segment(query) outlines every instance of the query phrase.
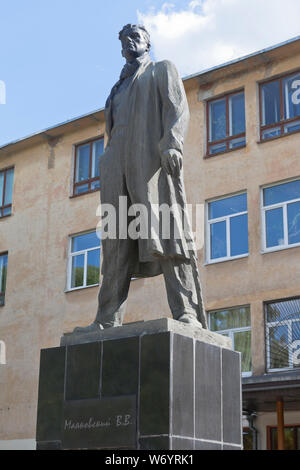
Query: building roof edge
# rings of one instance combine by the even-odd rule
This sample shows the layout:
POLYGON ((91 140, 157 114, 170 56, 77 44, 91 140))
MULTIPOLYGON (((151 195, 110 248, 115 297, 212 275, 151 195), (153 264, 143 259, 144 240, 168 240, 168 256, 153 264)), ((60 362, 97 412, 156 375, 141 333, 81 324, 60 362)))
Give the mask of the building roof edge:
MULTIPOLYGON (((283 42, 271 46, 241 57, 199 72, 183 77, 182 80, 185 81, 208 74, 210 73, 244 61, 248 59, 271 51, 287 45, 294 42, 300 41, 300 35, 283 42)), ((3 145, 0 145, 0 151, 4 151, 5 148, 10 147, 23 141, 28 140, 37 136, 41 135, 46 134, 50 131, 84 118, 91 116, 96 113, 103 112, 105 108, 103 107, 98 109, 70 119, 36 132, 29 135, 9 142, 3 145)))
POLYGON ((260 50, 254 52, 238 58, 232 60, 204 70, 184 77, 181 79, 184 81, 204 75, 209 73, 229 66, 246 60, 251 58, 271 51, 287 45, 294 42, 300 41, 300 35, 297 36, 285 41, 260 50))

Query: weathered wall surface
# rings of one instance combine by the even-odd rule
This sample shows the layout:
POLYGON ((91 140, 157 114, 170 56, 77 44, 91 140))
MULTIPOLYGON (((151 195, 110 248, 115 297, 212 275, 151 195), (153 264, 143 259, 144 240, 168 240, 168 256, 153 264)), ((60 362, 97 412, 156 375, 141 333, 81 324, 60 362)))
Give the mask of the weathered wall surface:
MULTIPOLYGON (((99 192, 72 198, 73 145, 104 134, 104 123, 91 122, 90 126, 74 128, 49 145, 46 139, 43 143, 0 157, 0 168, 15 165, 13 201, 13 215, 0 221, 0 252, 9 251, 5 307, 0 307, 0 339, 6 342, 7 365, 0 365, 0 440, 34 438, 35 430, 39 359, 40 349, 59 345, 61 334, 79 325, 86 325, 94 319, 97 307, 98 286, 66 293, 68 237, 72 234, 94 229, 98 221, 96 211, 99 201, 99 192)), ((249 257, 206 265, 205 247, 200 247, 198 254, 205 309, 209 310, 247 304, 251 307, 253 374, 265 372, 263 301, 299 295, 300 261, 300 247, 266 254, 261 254, 260 186, 290 178, 300 176, 299 133, 262 144, 258 143, 258 81, 297 68, 300 55, 264 65, 260 63, 246 72, 204 85, 197 77, 185 82, 191 115, 191 121, 185 147, 184 168, 188 203, 204 204, 208 199, 246 190, 248 198, 249 257), (247 146, 242 149, 205 159, 205 99, 242 88, 245 90, 247 146)), ((167 302, 163 278, 160 276, 154 279, 136 280, 131 283, 125 322, 159 318, 170 314, 167 302)))

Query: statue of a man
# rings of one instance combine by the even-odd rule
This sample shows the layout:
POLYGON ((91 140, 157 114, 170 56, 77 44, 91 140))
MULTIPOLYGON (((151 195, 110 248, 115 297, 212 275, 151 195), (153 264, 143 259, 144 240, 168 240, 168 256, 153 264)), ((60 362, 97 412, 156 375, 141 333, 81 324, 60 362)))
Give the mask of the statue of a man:
MULTIPOLYGON (((120 208, 120 200, 126 197, 127 205, 126 210, 134 205, 142 205, 150 214, 155 206, 166 205, 171 208, 175 204, 183 213, 187 212, 182 171, 182 156, 184 139, 189 119, 189 112, 183 84, 174 65, 170 61, 152 62, 149 55, 150 45, 150 36, 143 26, 127 24, 119 34, 126 63, 121 72, 120 79, 112 89, 105 108, 106 130, 108 139, 104 154, 100 157, 100 182, 101 204, 111 204, 116 210, 117 214, 124 209, 120 208)), ((129 236, 119 236, 120 228, 119 223, 116 232, 118 237, 104 238, 102 242, 102 275, 97 316, 92 324, 84 328, 76 327, 75 332, 90 332, 98 329, 122 325, 131 278, 156 276, 162 273, 164 277, 169 305, 174 319, 199 327, 207 328, 206 319, 202 306, 201 292, 195 250, 191 246, 191 236, 185 232, 179 239, 175 237, 152 236, 135 239, 129 236)), ((176 211, 171 211, 171 222, 176 223, 176 211)), ((165 223, 158 212, 158 223, 165 223)))

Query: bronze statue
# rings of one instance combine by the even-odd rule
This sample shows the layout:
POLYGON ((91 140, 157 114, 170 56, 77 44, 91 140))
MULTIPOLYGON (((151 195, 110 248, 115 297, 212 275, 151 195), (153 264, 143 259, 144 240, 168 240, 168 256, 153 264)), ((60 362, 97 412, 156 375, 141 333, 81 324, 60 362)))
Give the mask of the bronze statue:
MULTIPOLYGON (((126 60, 119 80, 112 89, 105 108, 106 128, 108 139, 104 154, 100 157, 100 182, 101 204, 112 204, 118 212, 120 208, 120 197, 126 197, 128 207, 136 204, 141 205, 150 213, 155 205, 167 204, 169 208, 176 204, 185 214, 186 204, 182 170, 182 157, 184 140, 189 120, 189 112, 183 84, 174 65, 170 61, 152 62, 149 55, 150 45, 150 36, 143 26, 127 24, 118 35, 122 45, 122 54, 126 60)), ((160 236, 134 239, 128 237, 104 238, 102 242, 102 281, 99 293, 99 304, 96 319, 92 324, 84 328, 76 328, 75 332, 88 332, 103 328, 122 325, 131 277, 151 277, 163 273, 165 282, 169 305, 174 319, 199 327, 207 328, 206 319, 202 304, 200 284, 195 251, 191 244, 192 236, 186 232, 181 238, 160 236)), ((177 214, 171 210, 171 223, 176 223, 177 214)))

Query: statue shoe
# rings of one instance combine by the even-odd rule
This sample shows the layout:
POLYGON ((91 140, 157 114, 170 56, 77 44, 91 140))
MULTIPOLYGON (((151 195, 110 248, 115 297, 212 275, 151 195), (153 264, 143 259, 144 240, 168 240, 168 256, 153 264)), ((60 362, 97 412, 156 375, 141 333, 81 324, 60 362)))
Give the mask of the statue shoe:
POLYGON ((191 326, 197 327, 198 328, 202 328, 202 325, 194 315, 190 314, 184 314, 177 319, 177 320, 183 323, 188 324, 191 326))
POLYGON ((92 324, 85 327, 76 327, 73 331, 73 333, 78 334, 91 333, 96 332, 103 329, 103 327, 100 323, 94 322, 92 324))

